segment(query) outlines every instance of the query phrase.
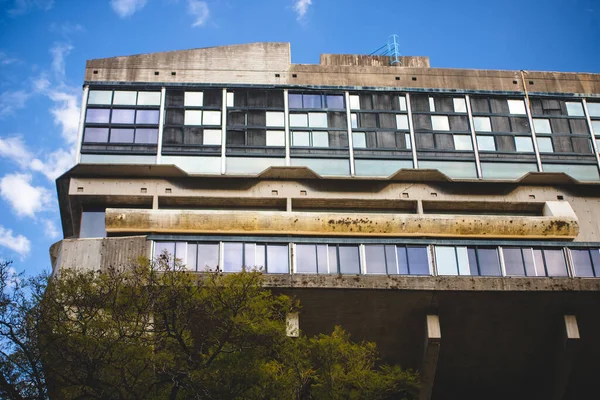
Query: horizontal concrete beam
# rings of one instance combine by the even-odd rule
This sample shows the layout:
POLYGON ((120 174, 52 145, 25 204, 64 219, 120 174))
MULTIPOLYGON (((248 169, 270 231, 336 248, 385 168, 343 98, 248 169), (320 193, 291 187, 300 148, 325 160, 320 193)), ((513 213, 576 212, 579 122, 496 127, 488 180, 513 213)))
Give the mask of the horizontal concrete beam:
POLYGON ((372 213, 359 215, 352 213, 272 212, 238 211, 118 209, 106 209, 106 231, 112 234, 129 233, 199 233, 222 234, 278 234, 328 236, 430 237, 489 238, 547 239, 574 239, 580 230, 577 219, 571 216, 553 216, 533 217, 525 216, 449 215, 382 214, 372 213))

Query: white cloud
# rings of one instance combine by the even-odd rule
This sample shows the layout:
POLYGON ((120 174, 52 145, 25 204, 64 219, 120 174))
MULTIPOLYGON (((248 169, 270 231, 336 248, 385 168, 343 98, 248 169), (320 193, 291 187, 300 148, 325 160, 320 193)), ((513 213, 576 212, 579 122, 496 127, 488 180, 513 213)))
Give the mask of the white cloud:
POLYGON ((20 62, 20 60, 16 58, 10 57, 4 52, 0 52, 0 65, 2 65, 4 66, 20 62))
POLYGON ((26 147, 21 137, 16 136, 14 137, 10 137, 4 138, 0 137, 0 156, 9 158, 18 164, 23 168, 27 168, 32 157, 32 155, 26 147))
POLYGON ((293 8, 297 15, 297 19, 299 20, 303 18, 306 14, 310 5, 312 4, 312 0, 297 0, 295 3, 293 8))
POLYGON ((203 1, 193 0, 188 0, 188 13, 193 16, 194 20, 192 27, 203 26, 206 22, 210 14, 209 8, 207 2, 203 1))
POLYGON ((0 93, 0 118, 13 114, 16 110, 24 108, 26 102, 30 96, 26 91, 22 90, 18 90, 16 91, 8 91, 0 93))
POLYGON ((132 15, 143 8, 146 4, 148 0, 111 0, 110 4, 113 10, 120 18, 124 18, 128 17, 132 15))
POLYGON ((31 183, 32 178, 31 174, 21 173, 12 173, 4 176, 0 181, 0 196, 9 203, 18 216, 26 216, 34 218, 36 213, 46 210, 51 203, 52 193, 46 188, 39 186, 33 186, 31 183))
POLYGON ((8 13, 14 16, 21 14, 24 14, 34 9, 40 9, 44 11, 48 11, 52 8, 54 4, 54 0, 14 0, 13 8, 8 9, 8 13))
POLYGON ((8 248, 14 251, 23 257, 27 256, 29 254, 31 247, 30 241, 24 236, 19 234, 15 236, 11 230, 7 229, 0 225, 0 245, 8 248))
POLYGON ((54 73, 60 77, 64 76, 66 71, 65 66, 65 57, 69 55, 73 48, 72 44, 66 43, 55 43, 50 50, 52 56, 52 60, 51 67, 54 73))
POLYGON ((63 88, 67 90, 59 89, 50 89, 47 93, 48 97, 54 102, 54 106, 49 110, 53 116, 55 125, 60 125, 63 139, 70 145, 75 145, 77 141, 79 124, 80 110, 79 104, 80 98, 75 94, 70 92, 72 88, 63 88))
POLYGON ((85 28, 79 24, 75 24, 68 22, 60 24, 54 23, 50 24, 50 32, 57 33, 68 39, 71 35, 82 32, 85 32, 85 28))
POLYGON ((54 239, 60 237, 60 233, 57 228, 53 221, 49 219, 42 219, 41 221, 44 227, 44 232, 47 238, 54 239))
POLYGON ((63 149, 59 149, 55 151, 38 158, 33 159, 30 165, 30 169, 41 173, 46 176, 49 180, 53 181, 72 167, 75 163, 75 158, 74 149, 71 153, 63 149))

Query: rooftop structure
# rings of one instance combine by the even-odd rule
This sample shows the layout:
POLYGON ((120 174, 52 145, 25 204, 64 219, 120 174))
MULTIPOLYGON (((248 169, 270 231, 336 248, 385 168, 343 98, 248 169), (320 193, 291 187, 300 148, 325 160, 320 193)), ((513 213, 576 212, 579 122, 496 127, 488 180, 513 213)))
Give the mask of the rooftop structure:
POLYGON ((388 56, 322 54, 319 64, 292 64, 289 43, 258 43, 91 60, 86 63, 77 165, 57 180, 64 239, 51 248, 53 268, 104 268, 121 264, 138 255, 152 256, 167 250, 196 272, 209 267, 232 273, 246 266, 263 266, 269 288, 298 297, 303 305, 298 322, 305 334, 329 332, 339 323, 356 338, 377 341, 384 360, 422 371, 422 399, 595 399, 595 379, 598 374, 600 281, 600 74, 431 68, 428 57, 401 56, 392 66, 388 56))

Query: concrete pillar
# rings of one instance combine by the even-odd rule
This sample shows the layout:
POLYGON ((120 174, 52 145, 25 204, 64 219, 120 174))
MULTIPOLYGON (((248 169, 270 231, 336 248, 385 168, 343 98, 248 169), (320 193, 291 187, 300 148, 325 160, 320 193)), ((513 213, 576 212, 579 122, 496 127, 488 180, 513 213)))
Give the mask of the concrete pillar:
POLYGON ((476 167, 478 178, 483 178, 482 174, 482 170, 481 166, 475 129, 470 100, 470 96, 465 94, 465 101, 467 110, 472 140, 473 145, 473 149, 476 163, 476 167))
POLYGON ((290 149, 291 145, 290 126, 289 121, 289 94, 288 89, 284 89, 284 123, 285 145, 285 166, 291 166, 291 153, 290 149))
POLYGON ((423 359, 421 369, 421 380, 422 386, 419 395, 419 400, 430 400, 432 393, 440 348, 441 340, 441 331, 438 315, 426 315, 425 343, 423 359))
POLYGON ((569 379, 575 360, 576 355, 580 340, 579 329, 575 315, 563 315, 564 320, 560 334, 555 364, 555 372, 554 387, 552 399, 557 400, 562 400, 567 390, 569 379))
POLYGON ((586 118, 586 119, 591 136, 592 146, 595 155, 599 170, 600 170, 600 159, 599 150, 596 142, 595 131, 594 133, 592 122, 590 117, 586 99, 583 99, 583 107, 586 118))
POLYGON ((80 116, 78 126, 78 136, 77 143, 76 158, 75 163, 79 164, 81 160, 81 151, 83 140, 84 127, 87 104, 88 95, 89 91, 89 86, 85 85, 83 89, 82 95, 82 99, 80 111, 80 116))
POLYGON ((351 118, 350 99, 350 95, 348 91, 346 91, 345 94, 346 111, 347 123, 347 131, 349 147, 350 176, 355 176, 354 150, 353 147, 352 125, 351 118))
POLYGON ((157 151, 156 164, 161 164, 162 152, 162 147, 164 131, 165 116, 166 110, 165 105, 166 107, 166 88, 162 86, 161 91, 161 96, 159 116, 158 138, 157 141, 157 151))
POLYGON ((411 102, 409 93, 406 93, 405 97, 406 99, 407 110, 409 126, 410 136, 411 140, 411 144, 413 163, 413 168, 418 170, 418 162, 417 155, 416 142, 413 122, 411 102))
POLYGON ((223 87, 222 92, 222 106, 221 131, 222 129, 221 136, 221 174, 226 174, 226 145, 227 123, 227 89, 223 87))

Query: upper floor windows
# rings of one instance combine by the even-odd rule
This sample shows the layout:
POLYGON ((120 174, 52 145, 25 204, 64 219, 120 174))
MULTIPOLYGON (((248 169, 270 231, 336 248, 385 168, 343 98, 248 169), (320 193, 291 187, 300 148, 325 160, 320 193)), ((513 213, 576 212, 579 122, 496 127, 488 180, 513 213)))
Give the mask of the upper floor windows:
POLYGON ((344 110, 345 108, 344 94, 317 94, 289 93, 289 109, 337 109, 344 110))

